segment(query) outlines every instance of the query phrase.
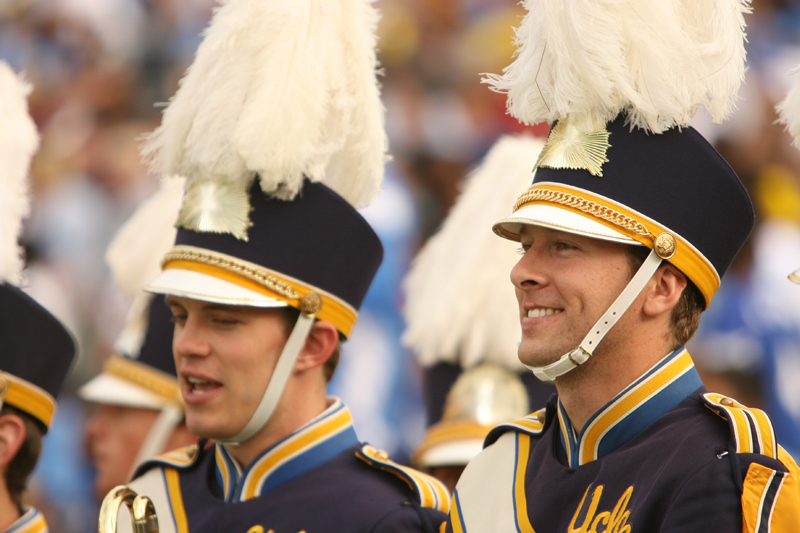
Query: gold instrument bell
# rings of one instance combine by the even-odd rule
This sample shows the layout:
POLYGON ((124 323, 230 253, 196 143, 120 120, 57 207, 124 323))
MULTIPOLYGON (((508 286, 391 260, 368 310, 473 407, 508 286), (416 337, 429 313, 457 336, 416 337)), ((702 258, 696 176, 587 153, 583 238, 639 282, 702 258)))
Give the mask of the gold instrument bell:
POLYGON ((128 507, 132 517, 133 529, 134 533, 158 533, 159 529, 157 517, 153 503, 147 496, 138 494, 124 485, 119 485, 110 491, 102 503, 99 516, 98 533, 116 533, 119 510, 124 505, 128 507))
POLYGON ((465 371, 453 385, 446 398, 442 420, 429 428, 421 445, 414 454, 412 460, 417 468, 428 469, 444 466, 464 466, 481 451, 484 439, 493 426, 525 416, 529 410, 529 401, 526 388, 517 374, 495 364, 484 363, 465 371))

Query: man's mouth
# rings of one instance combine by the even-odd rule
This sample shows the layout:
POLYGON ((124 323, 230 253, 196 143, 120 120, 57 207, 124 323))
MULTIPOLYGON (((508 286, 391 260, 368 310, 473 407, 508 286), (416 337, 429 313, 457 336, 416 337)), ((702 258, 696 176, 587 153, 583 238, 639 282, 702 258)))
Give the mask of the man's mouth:
POLYGON ((189 385, 190 393, 198 395, 202 395, 209 391, 217 388, 221 386, 221 384, 217 382, 206 380, 200 378, 194 377, 187 377, 187 381, 189 385))
POLYGON ((558 314, 562 312, 562 309, 548 308, 539 307, 539 308, 528 309, 527 318, 538 318, 558 314))

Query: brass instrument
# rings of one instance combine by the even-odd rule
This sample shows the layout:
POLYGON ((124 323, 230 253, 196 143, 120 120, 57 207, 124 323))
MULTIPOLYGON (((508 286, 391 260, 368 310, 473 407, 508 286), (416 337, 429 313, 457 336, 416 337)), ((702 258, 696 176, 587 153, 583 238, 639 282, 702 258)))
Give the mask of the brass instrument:
POLYGON ((155 508, 152 502, 147 496, 138 494, 126 486, 120 485, 110 491, 103 501, 101 506, 98 525, 98 533, 116 533, 118 516, 121 506, 126 505, 130 510, 132 517, 134 533, 159 533, 159 527, 155 508))

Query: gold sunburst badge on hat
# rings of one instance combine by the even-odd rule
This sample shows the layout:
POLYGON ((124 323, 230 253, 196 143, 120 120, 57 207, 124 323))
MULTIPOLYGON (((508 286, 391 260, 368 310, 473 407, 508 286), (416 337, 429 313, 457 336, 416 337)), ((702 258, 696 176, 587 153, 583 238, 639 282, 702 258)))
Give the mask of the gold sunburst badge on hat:
POLYGON ((244 241, 248 240, 247 230, 252 224, 249 218, 250 206, 247 192, 240 187, 231 184, 219 183, 210 180, 193 182, 187 190, 183 205, 179 214, 176 226, 203 233, 229 233, 244 241))
POLYGON ((553 128, 535 166, 556 169, 585 169, 595 176, 602 176, 602 165, 608 161, 606 154, 610 145, 608 141, 610 134, 605 128, 589 132, 585 132, 567 119, 559 121, 553 128))

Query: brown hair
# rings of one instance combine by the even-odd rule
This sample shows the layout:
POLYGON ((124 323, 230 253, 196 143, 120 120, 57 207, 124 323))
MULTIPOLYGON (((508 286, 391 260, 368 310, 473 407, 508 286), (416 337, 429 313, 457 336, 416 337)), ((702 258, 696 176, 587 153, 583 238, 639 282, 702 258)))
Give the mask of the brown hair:
POLYGON ((16 454, 6 469, 5 478, 6 487, 13 502, 22 510, 22 495, 27 483, 28 478, 37 463, 42 447, 42 436, 46 431, 43 425, 29 415, 14 407, 7 404, 0 409, 0 416, 9 415, 18 416, 23 422, 26 429, 26 437, 16 454))
MULTIPOLYGON (((324 362, 323 370, 326 382, 330 382, 339 363, 341 351, 341 333, 340 338, 337 342, 331 355, 325 363, 324 362)), ((288 334, 290 334, 296 324, 300 311, 292 307, 285 307, 280 308, 281 316, 284 322, 288 334)))
MULTIPOLYGON (((700 316, 705 307, 705 301, 697 286, 687 277, 687 285, 672 311, 670 319, 670 331, 673 342, 673 350, 683 345, 693 336, 699 326, 700 316)), ((631 267, 631 278, 643 263, 651 249, 644 246, 627 246, 630 269, 631 267)))

